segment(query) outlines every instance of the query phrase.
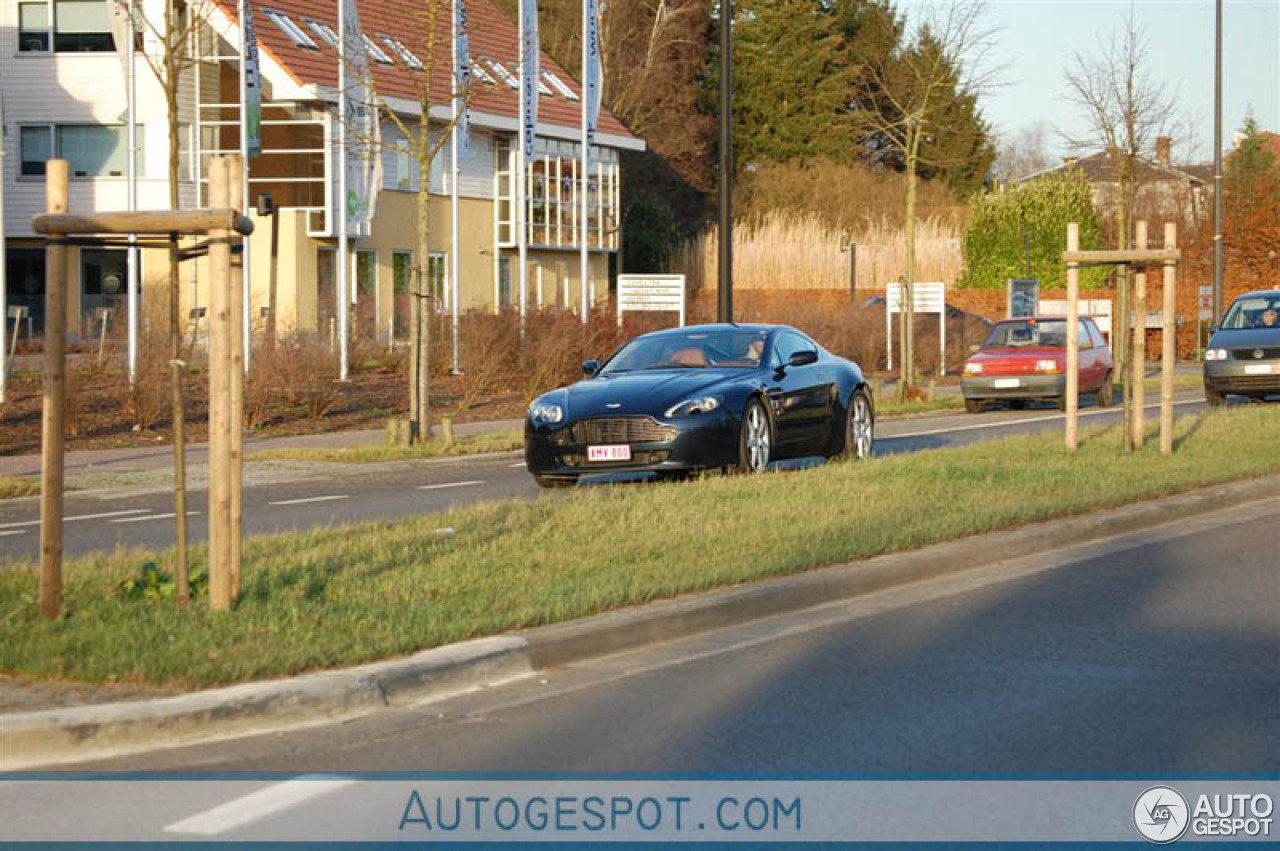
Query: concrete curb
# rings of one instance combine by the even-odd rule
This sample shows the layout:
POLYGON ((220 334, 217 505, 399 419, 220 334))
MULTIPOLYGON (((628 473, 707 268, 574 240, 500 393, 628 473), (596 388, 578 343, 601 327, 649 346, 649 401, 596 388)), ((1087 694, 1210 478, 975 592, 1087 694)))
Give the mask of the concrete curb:
POLYGON ((369 713, 383 707, 413 704, 511 680, 547 668, 681 638, 751 620, 788 613, 953 574, 1020 557, 1142 530, 1204 513, 1280 497, 1280 475, 1271 475, 1079 516, 1028 525, 728 589, 704 592, 518 633, 464 642, 418 653, 407 658, 285 679, 210 690, 178 697, 0 715, 0 770, 94 759, 327 722, 369 713))

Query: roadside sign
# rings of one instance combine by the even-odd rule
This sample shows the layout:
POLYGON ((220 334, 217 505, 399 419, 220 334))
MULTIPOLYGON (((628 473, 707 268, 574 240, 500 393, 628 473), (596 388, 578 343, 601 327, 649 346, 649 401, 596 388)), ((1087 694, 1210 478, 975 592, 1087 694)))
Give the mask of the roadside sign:
POLYGON ((1039 281, 1035 279, 1009 279, 1007 285, 1007 314, 1009 318, 1031 317, 1039 314, 1039 281))
POLYGON ((1201 285, 1199 288, 1198 301, 1198 319, 1201 321, 1211 321, 1213 317, 1213 287, 1210 285, 1201 285))
MULTIPOLYGON (((945 282, 916 282, 912 288, 913 314, 937 314, 939 318, 940 350, 941 375, 945 375, 946 325, 945 282)), ((903 299, 902 290, 903 285, 898 282, 891 282, 886 285, 886 341, 888 368, 893 369, 893 323, 891 317, 901 312, 903 299)))
POLYGON ((679 325, 684 327, 686 320, 686 288, 684 275, 619 275, 617 290, 617 324, 621 328, 624 311, 648 311, 677 312, 679 316, 679 325))

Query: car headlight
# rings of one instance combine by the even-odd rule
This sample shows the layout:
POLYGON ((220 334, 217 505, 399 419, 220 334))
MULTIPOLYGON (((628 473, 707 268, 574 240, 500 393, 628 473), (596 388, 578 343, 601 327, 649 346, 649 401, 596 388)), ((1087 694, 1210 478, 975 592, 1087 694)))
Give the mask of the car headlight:
POLYGON ((1053 373, 1060 372, 1061 369, 1056 359, 1041 359, 1036 361, 1035 366, 1036 372, 1045 373, 1053 373))
POLYGON ((529 418, 535 425, 560 423, 564 417, 564 411, 561 406, 544 402, 536 402, 529 408, 529 418))
POLYGON ((1222 348, 1210 348, 1205 351, 1204 358, 1207 361, 1222 361, 1227 359, 1227 351, 1222 348))
POLYGON ((667 418, 681 417, 699 413, 704 413, 712 411, 718 408, 720 404, 720 398, 713 396, 707 396, 683 401, 669 408, 663 415, 667 418))
POLYGON ((979 362, 970 362, 965 364, 964 371, 965 375, 979 375, 983 373, 983 364, 979 362))

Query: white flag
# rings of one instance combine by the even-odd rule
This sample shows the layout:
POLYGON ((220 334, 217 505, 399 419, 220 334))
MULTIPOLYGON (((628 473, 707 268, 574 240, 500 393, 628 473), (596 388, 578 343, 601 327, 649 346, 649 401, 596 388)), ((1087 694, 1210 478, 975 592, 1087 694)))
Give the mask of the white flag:
POLYGON ((583 107, 587 114, 587 144, 593 144, 597 128, 602 96, 597 0, 584 0, 584 43, 586 47, 586 66, 584 73, 583 107))
POLYGON ((345 65, 341 70, 344 83, 341 98, 347 141, 345 164, 347 180, 347 195, 344 204, 349 236, 366 237, 370 234, 381 180, 380 123, 374 97, 368 54, 360 24, 355 0, 343 0, 344 21, 341 34, 342 48, 339 55, 345 58, 345 65))
MULTIPOLYGON (((457 95, 460 101, 466 96, 471 83, 472 73, 469 46, 468 25, 465 4, 465 0, 454 0, 454 22, 455 50, 454 54, 457 95)), ((469 130, 470 108, 463 106, 461 115, 458 120, 457 136, 460 146, 460 152, 469 153, 471 149, 469 130)))
POLYGON ((129 39, 135 31, 130 22, 130 12, 128 0, 108 0, 108 8, 110 15, 110 26, 113 39, 127 84, 130 71, 128 67, 129 39))
POLYGON ((521 79, 522 120, 525 133, 524 155, 527 161, 533 157, 540 86, 540 46, 536 0, 521 0, 521 12, 523 28, 521 79))

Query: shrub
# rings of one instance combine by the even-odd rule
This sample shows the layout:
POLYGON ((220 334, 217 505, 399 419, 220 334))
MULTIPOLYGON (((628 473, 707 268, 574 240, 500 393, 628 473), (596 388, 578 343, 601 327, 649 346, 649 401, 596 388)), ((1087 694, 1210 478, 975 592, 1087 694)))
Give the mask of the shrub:
POLYGON ((338 371, 338 354, 314 337, 301 337, 291 340, 278 342, 273 359, 276 363, 274 382, 290 406, 301 407, 309 419, 317 421, 323 418, 341 398, 341 388, 336 378, 338 371))

